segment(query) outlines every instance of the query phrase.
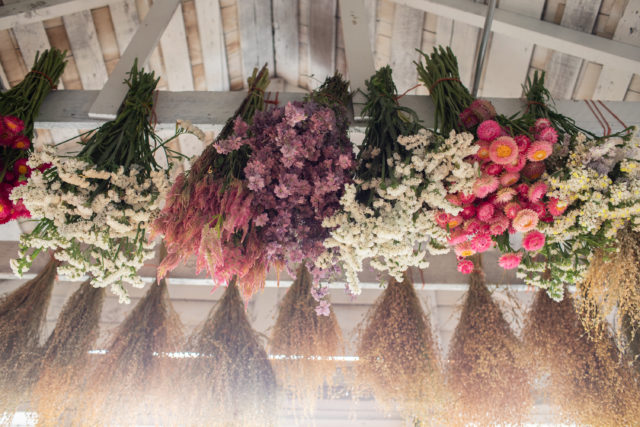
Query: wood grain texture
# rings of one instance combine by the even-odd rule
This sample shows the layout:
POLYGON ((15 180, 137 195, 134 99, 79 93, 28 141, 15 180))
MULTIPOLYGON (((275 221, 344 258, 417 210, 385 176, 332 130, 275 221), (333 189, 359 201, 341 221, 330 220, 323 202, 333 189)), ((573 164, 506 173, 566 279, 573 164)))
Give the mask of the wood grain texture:
POLYGON ((241 0, 236 3, 240 37, 243 77, 243 81, 246 86, 246 79, 251 75, 254 68, 260 68, 266 63, 271 73, 274 69, 274 60, 272 24, 272 4, 271 0, 241 0))
POLYGON ((214 91, 218 91, 229 90, 229 75, 227 63, 227 58, 222 17, 218 0, 194 0, 197 14, 198 29, 202 50, 202 61, 204 68, 205 78, 207 90, 214 91))
POLYGON ((101 89, 108 77, 96 31, 94 25, 92 16, 90 11, 86 10, 84 11, 64 16, 63 19, 69 40, 84 89, 101 89))
POLYGON ((424 12, 402 5, 396 5, 395 9, 393 25, 393 31, 391 39, 391 54, 390 65, 393 71, 393 77, 399 93, 401 93, 414 86, 417 82, 417 72, 416 67, 413 61, 419 59, 419 54, 416 49, 422 47, 422 34, 424 23, 424 12))
POLYGON ((292 83, 297 84, 299 76, 299 15, 298 0, 273 0, 274 51, 275 53, 275 75, 283 78, 292 83))
POLYGON ((309 71, 313 76, 311 83, 312 88, 319 86, 327 76, 332 75, 336 67, 335 52, 336 54, 336 24, 337 0, 312 0, 310 6, 309 37, 309 71))

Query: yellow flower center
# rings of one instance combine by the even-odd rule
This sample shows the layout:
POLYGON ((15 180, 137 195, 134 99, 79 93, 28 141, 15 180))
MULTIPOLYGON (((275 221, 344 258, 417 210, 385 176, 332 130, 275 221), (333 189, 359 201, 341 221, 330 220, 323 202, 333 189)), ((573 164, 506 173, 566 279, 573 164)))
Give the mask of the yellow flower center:
POLYGON ((481 148, 478 152, 477 155, 479 158, 484 159, 488 158, 489 156, 489 150, 485 148, 481 148))
POLYGON ((26 165, 20 165, 18 168, 18 172, 23 175, 27 174, 28 173, 28 169, 26 165))
POLYGON ((462 257, 466 257, 474 255, 474 251, 470 249, 465 250, 461 251, 461 255, 462 257))
POLYGON ((450 228, 454 228, 459 225, 459 224, 458 220, 454 220, 456 219, 449 221, 448 225, 450 228))
POLYGON ((15 123, 10 121, 6 121, 5 124, 9 130, 13 131, 14 132, 18 129, 18 125, 15 123))
POLYGON ((540 161, 546 159, 547 155, 547 154, 545 150, 538 150, 534 152, 533 157, 536 161, 540 161))
POLYGON ((496 151, 497 155, 497 156, 501 158, 505 158, 511 156, 511 155, 513 151, 511 147, 507 145, 499 145, 496 151))

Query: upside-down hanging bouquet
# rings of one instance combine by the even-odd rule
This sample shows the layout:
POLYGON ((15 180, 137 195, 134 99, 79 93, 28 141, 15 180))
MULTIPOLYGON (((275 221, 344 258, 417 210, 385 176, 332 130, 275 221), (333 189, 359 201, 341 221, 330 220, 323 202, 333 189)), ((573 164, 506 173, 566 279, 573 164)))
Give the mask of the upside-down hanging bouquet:
POLYGON ((599 137, 576 126, 573 120, 558 113, 550 105, 552 101, 548 91, 544 86, 544 75, 537 75, 525 86, 528 102, 528 115, 539 117, 559 130, 560 137, 553 154, 548 161, 549 166, 543 178, 551 200, 558 200, 564 211, 563 215, 552 223, 541 224, 540 229, 548 238, 540 257, 530 259, 520 267, 519 275, 529 284, 557 290, 554 298, 562 298, 561 288, 563 283, 578 283, 583 280, 593 254, 598 250, 611 251, 617 246, 617 233, 628 226, 635 231, 640 231, 640 139, 635 128, 626 128, 620 132, 599 137))
POLYGON ((414 111, 400 105, 389 67, 383 67, 367 83, 367 101, 363 114, 369 117, 364 141, 358 154, 359 163, 354 184, 348 184, 340 202, 342 209, 322 223, 331 230, 331 237, 324 242, 328 250, 318 264, 324 266, 339 262, 346 275, 349 289, 354 295, 360 292, 357 273, 362 270, 364 260, 370 257, 372 266, 380 271, 387 271, 399 281, 410 266, 425 268, 429 265, 425 260, 427 251, 433 254, 447 252, 447 234, 436 222, 437 209, 456 214, 461 210, 447 199, 449 195, 459 192, 470 191, 476 172, 474 165, 463 160, 477 152, 469 135, 453 135, 446 139, 422 128, 414 111))
POLYGON ((154 92, 158 81, 153 74, 139 70, 135 63, 126 82, 129 90, 114 120, 107 122, 89 135, 77 156, 71 157, 58 154, 54 147, 48 146, 34 152, 27 163, 33 170, 26 184, 15 189, 10 196, 14 200, 22 199, 34 218, 38 221, 34 231, 21 235, 18 259, 12 260, 11 265, 16 274, 21 275, 28 269, 36 255, 43 249, 53 249, 55 258, 61 262, 57 272, 76 279, 90 272, 92 286, 109 287, 122 301, 128 302, 128 295, 123 282, 139 287, 145 286, 137 272, 145 260, 152 257, 155 243, 147 238, 147 228, 160 210, 160 205, 168 189, 168 172, 160 167, 154 157, 154 152, 165 147, 155 133, 151 121, 154 92), (34 169, 45 167, 43 171, 34 169))
POLYGON ((19 218, 31 216, 21 200, 11 200, 9 196, 14 187, 25 184, 32 170, 27 164, 27 159, 31 150, 34 133, 34 121, 42 103, 50 91, 54 90, 66 64, 65 57, 66 52, 62 52, 56 49, 51 49, 36 55, 32 69, 27 73, 22 82, 5 92, 0 94, 0 224, 19 218))
POLYGON ((527 116, 526 120, 498 116, 491 104, 486 101, 474 100, 459 80, 456 59, 451 50, 439 48, 430 55, 423 54, 425 65, 418 65, 420 78, 431 90, 431 95, 436 105, 436 120, 441 132, 469 130, 474 133, 477 152, 472 160, 480 163, 481 175, 472 185, 472 191, 459 193, 448 199, 461 209, 459 215, 453 216, 445 210, 439 213, 437 218, 439 225, 448 231, 450 244, 454 247, 459 260, 458 270, 464 273, 473 271, 473 262, 466 258, 476 253, 482 253, 497 245, 502 254, 499 260, 500 266, 506 269, 516 268, 524 258, 529 259, 536 256, 544 247, 546 239, 543 224, 555 224, 563 214, 567 205, 560 199, 548 194, 549 186, 542 177, 546 169, 545 161, 553 152, 559 135, 550 121, 543 117, 527 116), (511 247, 509 236, 518 232, 524 234, 522 241, 523 250, 516 250, 511 247))

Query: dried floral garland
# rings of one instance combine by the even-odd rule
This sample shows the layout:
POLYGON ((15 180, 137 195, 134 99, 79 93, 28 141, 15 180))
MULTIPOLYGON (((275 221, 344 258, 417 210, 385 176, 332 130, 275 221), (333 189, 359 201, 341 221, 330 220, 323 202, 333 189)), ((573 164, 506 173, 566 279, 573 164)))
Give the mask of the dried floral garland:
POLYGON ((71 296, 65 304, 59 316, 54 330, 46 342, 44 354, 42 358, 38 379, 33 388, 32 397, 33 406, 38 415, 38 425, 51 426, 65 424, 65 417, 69 417, 68 411, 73 411, 81 392, 84 369, 90 357, 89 351, 94 349, 98 336, 100 319, 105 293, 104 288, 94 288, 86 280, 71 296))
POLYGON ((0 94, 0 224, 19 218, 31 216, 29 212, 24 205, 21 200, 10 201, 9 196, 13 188, 24 184, 31 173, 31 168, 27 164, 27 158, 33 146, 34 122, 42 103, 50 91, 54 90, 66 64, 65 57, 67 53, 54 49, 50 49, 36 55, 32 68, 20 83, 7 91, 0 94))
POLYGON ((567 424, 574 423, 592 425, 631 425, 640 418, 640 391, 629 368, 620 360, 620 356, 608 334, 605 340, 595 341, 587 334, 575 309, 572 297, 566 296, 561 302, 555 302, 543 291, 538 291, 528 314, 523 333, 526 358, 530 369, 541 383, 543 399, 559 410, 552 412, 558 416, 554 421, 567 424))
POLYGON ((484 274, 478 264, 470 277, 470 286, 462 310, 461 316, 450 343, 447 372, 448 384, 454 394, 455 405, 451 420, 458 424, 476 423, 481 425, 499 423, 521 423, 529 412, 532 404, 530 379, 523 362, 521 345, 484 283, 484 274))
POLYGON ((410 277, 406 273, 402 282, 391 278, 387 287, 368 312, 358 345, 357 353, 360 359, 356 367, 356 383, 361 393, 368 391, 372 392, 376 400, 389 410, 394 407, 407 416, 419 420, 444 420, 445 403, 447 399, 438 347, 433 338, 431 325, 428 317, 424 312, 410 277))
POLYGON ((14 189, 11 196, 13 200, 22 199, 38 223, 33 232, 21 235, 18 259, 10 261, 14 272, 19 276, 28 268, 36 254, 45 248, 54 249, 56 259, 60 261, 59 273, 75 279, 89 272, 92 276, 92 285, 102 287, 110 286, 121 302, 128 302, 128 295, 123 282, 129 282, 135 287, 143 287, 144 283, 137 273, 145 260, 153 257, 155 242, 148 239, 146 229, 159 212, 161 203, 168 189, 168 172, 160 167, 154 157, 155 150, 164 149, 164 144, 155 133, 151 120, 155 89, 158 81, 152 73, 145 73, 134 64, 126 83, 130 87, 115 119, 104 124, 82 142, 82 149, 76 157, 68 157, 58 154, 53 147, 46 147, 32 154, 29 161, 31 167, 50 166, 42 172, 34 170, 25 185, 14 189))
POLYGON ((234 278, 229 284, 220 302, 211 311, 203 326, 190 339, 188 347, 192 357, 184 360, 183 369, 178 376, 183 388, 182 408, 188 408, 187 414, 188 424, 197 425, 221 425, 266 426, 275 425, 276 379, 266 353, 257 334, 252 328, 247 317, 244 304, 234 278))
POLYGON ((52 257, 36 277, 9 294, 2 297, 0 301, 0 414, 7 412, 12 413, 20 402, 27 396, 35 378, 34 374, 41 355, 39 344, 56 275, 57 261, 52 257))
POLYGON ((336 363, 332 358, 343 353, 342 333, 333 310, 327 306, 327 316, 317 315, 316 300, 312 294, 313 290, 312 276, 303 264, 298 270, 295 280, 281 302, 276 322, 273 328, 269 345, 270 352, 274 355, 273 366, 280 384, 288 394, 303 405, 304 410, 309 413, 313 410, 323 384, 331 381, 336 369, 336 363))

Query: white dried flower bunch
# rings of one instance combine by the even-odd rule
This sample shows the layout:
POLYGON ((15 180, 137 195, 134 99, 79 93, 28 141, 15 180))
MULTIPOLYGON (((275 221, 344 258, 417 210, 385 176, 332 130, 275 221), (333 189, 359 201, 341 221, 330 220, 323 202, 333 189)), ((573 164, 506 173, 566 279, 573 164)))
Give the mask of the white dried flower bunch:
POLYGON ((22 199, 33 218, 41 220, 33 232, 21 235, 19 258, 10 262, 15 274, 21 276, 30 266, 32 257, 27 252, 30 248, 37 252, 43 249, 53 250, 55 258, 62 262, 58 269, 59 273, 76 279, 88 273, 92 275, 92 285, 98 287, 110 286, 121 302, 128 302, 129 298, 122 282, 127 282, 136 287, 144 287, 143 283, 137 272, 146 260, 154 256, 153 248, 156 244, 148 239, 146 231, 149 224, 159 212, 169 187, 167 170, 151 171, 151 179, 140 179, 140 167, 132 166, 127 174, 122 167, 115 173, 96 169, 94 165, 77 158, 59 156, 53 147, 48 146, 34 152, 29 159, 29 166, 35 169, 25 185, 18 187, 10 194, 13 200, 22 199), (49 163, 51 167, 41 172, 34 168, 49 163))
MULTIPOLYGON (((356 180, 355 185, 348 185, 341 200, 341 210, 323 222, 323 226, 331 229, 331 237, 325 241, 325 248, 337 254, 351 293, 360 294, 358 274, 363 268, 363 261, 369 258, 372 267, 379 271, 386 271, 400 281, 408 267, 427 268, 426 253, 443 254, 449 252, 448 233, 436 223, 435 218, 438 209, 456 215, 462 209, 450 203, 445 196, 461 192, 471 193, 473 184, 479 174, 478 165, 464 160, 478 151, 472 134, 452 132, 447 140, 423 129, 417 134, 398 138, 398 143, 405 147, 410 154, 403 159, 397 152, 388 162, 389 170, 393 171, 392 177, 384 181, 377 179, 369 181, 356 180), (360 189, 373 191, 373 201, 367 205, 359 202, 356 197, 360 189)), ((317 262, 325 268, 332 258, 328 253, 317 262)), ((374 150, 373 157, 380 154, 374 150)))

